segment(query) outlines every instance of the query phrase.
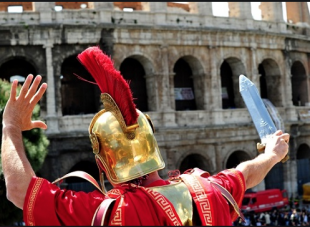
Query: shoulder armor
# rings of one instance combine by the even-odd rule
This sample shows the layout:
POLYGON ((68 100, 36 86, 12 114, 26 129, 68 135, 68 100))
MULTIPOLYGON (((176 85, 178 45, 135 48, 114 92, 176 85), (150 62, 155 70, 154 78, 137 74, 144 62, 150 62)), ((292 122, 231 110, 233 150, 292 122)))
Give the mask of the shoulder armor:
POLYGON ((172 182, 168 185, 153 187, 149 188, 163 195, 172 203, 182 222, 184 226, 192 226, 193 224, 193 204, 191 195, 187 187, 182 181, 176 183, 172 182))

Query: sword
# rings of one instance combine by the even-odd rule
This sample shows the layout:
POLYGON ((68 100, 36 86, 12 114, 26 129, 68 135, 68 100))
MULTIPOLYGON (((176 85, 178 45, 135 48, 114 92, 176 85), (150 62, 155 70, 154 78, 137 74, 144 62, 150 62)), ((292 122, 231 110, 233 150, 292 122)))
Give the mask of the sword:
MULTIPOLYGON (((268 112, 265 105, 262 100, 260 96, 256 87, 253 82, 243 75, 239 75, 239 90, 248 110, 261 140, 261 143, 257 143, 257 148, 259 153, 264 152, 267 140, 271 135, 277 131, 277 129, 268 112)), ((282 160, 282 163, 286 162, 289 158, 287 154, 282 160)))

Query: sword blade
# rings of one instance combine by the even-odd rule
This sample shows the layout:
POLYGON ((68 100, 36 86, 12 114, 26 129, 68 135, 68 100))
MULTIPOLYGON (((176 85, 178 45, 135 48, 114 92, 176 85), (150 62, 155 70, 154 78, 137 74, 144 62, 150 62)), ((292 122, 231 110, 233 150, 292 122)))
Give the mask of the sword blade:
POLYGON ((239 89, 242 97, 244 101, 258 133, 261 140, 262 144, 266 143, 266 139, 269 138, 267 137, 277 131, 277 129, 270 116, 260 96, 256 87, 253 82, 243 75, 239 75, 239 89))

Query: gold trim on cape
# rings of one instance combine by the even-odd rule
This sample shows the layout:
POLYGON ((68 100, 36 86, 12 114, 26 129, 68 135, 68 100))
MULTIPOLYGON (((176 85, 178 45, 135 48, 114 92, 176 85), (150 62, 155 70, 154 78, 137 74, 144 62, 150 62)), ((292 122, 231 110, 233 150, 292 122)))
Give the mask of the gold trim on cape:
POLYGON ((28 224, 31 226, 35 226, 34 215, 33 216, 35 201, 36 199, 40 188, 41 188, 43 181, 43 179, 41 178, 37 178, 32 188, 30 193, 28 202, 27 207, 27 216, 28 224))

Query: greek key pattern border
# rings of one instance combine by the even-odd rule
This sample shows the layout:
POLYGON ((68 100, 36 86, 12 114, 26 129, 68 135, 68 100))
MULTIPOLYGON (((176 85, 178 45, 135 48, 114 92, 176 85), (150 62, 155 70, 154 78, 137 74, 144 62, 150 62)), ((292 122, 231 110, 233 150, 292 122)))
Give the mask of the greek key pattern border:
POLYGON ((194 176, 186 174, 185 174, 181 176, 183 177, 182 178, 186 184, 189 188, 195 202, 203 217, 203 225, 211 226, 212 224, 212 216, 211 205, 204 188, 201 184, 199 180, 194 176))
POLYGON ((121 195, 120 201, 117 208, 115 212, 112 220, 111 221, 111 225, 116 226, 124 226, 125 223, 122 223, 123 217, 123 209, 122 209, 124 201, 124 197, 122 196, 121 195))
POLYGON ((109 190, 107 194, 109 194, 107 195, 112 197, 115 196, 121 196, 123 194, 121 190, 117 189, 113 189, 109 190))
POLYGON ((41 178, 37 178, 35 182, 33 187, 32 188, 27 206, 27 213, 28 225, 30 226, 34 226, 35 224, 33 213, 34 211, 35 200, 36 200, 38 192, 42 185, 43 181, 43 179, 41 178))
POLYGON ((142 187, 142 189, 146 191, 157 203, 162 209, 163 210, 164 210, 168 217, 175 226, 182 226, 182 224, 174 210, 174 209, 171 205, 163 195, 148 188, 146 188, 142 187))

